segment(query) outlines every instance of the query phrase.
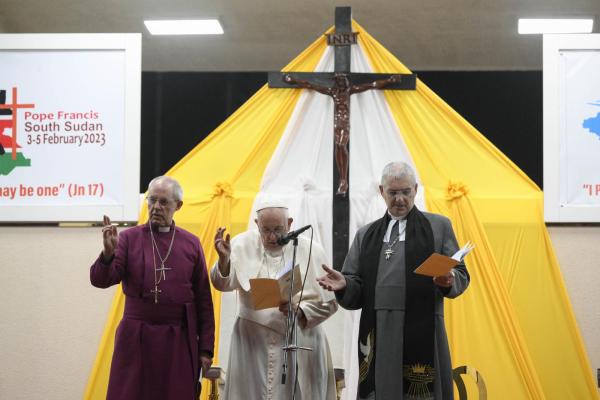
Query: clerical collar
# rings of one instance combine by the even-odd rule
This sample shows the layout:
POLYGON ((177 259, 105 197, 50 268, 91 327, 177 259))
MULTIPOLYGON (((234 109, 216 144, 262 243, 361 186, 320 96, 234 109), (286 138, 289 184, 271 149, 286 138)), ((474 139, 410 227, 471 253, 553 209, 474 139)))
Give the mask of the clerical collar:
POLYGON ((388 215, 391 219, 390 220, 385 234, 382 242, 388 243, 392 234, 393 225, 397 225, 399 236, 398 241, 405 241, 406 222, 407 224, 406 216, 402 217, 398 217, 391 215, 388 210, 388 215))
POLYGON ((281 257, 283 254, 284 253, 283 248, 282 248, 278 250, 268 250, 265 248, 264 250, 265 254, 273 258, 281 257))
POLYGON ((400 220, 400 221, 405 220, 406 220, 406 216, 400 217, 393 216, 389 211, 388 209, 387 213, 390 218, 395 221, 400 220))
POLYGON ((163 233, 170 232, 171 228, 175 226, 174 220, 170 226, 161 226, 153 225, 149 223, 148 224, 152 230, 156 232, 163 233))

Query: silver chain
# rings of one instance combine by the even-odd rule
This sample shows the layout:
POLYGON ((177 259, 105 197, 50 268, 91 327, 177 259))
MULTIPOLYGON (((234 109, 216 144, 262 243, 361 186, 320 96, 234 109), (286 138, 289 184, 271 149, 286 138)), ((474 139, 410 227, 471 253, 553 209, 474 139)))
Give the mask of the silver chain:
MULTIPOLYGON (((264 265, 266 266, 268 278, 272 278, 271 273, 269 258, 267 254, 266 250, 263 249, 263 255, 264 265)), ((285 253, 282 248, 282 254, 279 258, 279 270, 274 272, 278 273, 285 264, 285 253)), ((272 256, 269 257, 275 260, 276 260, 276 258, 272 256)))
MULTIPOLYGON (((395 253, 392 249, 393 246, 398 242, 402 235, 406 230, 406 224, 404 224, 404 228, 401 232, 400 229, 400 225, 401 223, 398 219, 396 222, 398 225, 398 236, 389 244, 387 244, 387 249, 385 252, 386 256, 386 260, 390 260, 388 259, 395 253)), ((390 237, 393 233, 394 229, 396 226, 396 224, 394 224, 390 233, 390 237)))
POLYGON ((148 223, 150 229, 151 239, 153 247, 152 251, 153 259, 155 287, 159 284, 163 278, 166 279, 165 269, 165 264, 172 251, 176 230, 174 225, 173 228, 173 232, 170 244, 167 252, 164 258, 162 258, 150 224, 149 220, 148 223), (155 251, 158 256, 161 263, 161 268, 163 268, 157 279, 156 271, 157 272, 155 257, 155 251))
POLYGON ((391 244, 388 244, 388 248, 386 249, 391 250, 392 247, 397 243, 400 238, 400 235, 398 235, 391 244))

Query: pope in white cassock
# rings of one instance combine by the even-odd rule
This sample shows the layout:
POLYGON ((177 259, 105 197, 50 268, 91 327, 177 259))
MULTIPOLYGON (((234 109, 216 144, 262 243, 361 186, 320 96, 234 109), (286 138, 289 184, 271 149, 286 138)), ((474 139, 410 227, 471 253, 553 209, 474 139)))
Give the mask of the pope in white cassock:
MULTIPOLYGON (((281 384, 287 308, 286 302, 278 307, 255 311, 251 297, 249 280, 255 278, 276 278, 279 271, 292 260, 293 248, 291 243, 284 246, 278 245, 277 240, 289 231, 292 221, 284 204, 275 200, 270 200, 257 207, 256 223, 259 230, 248 230, 230 240, 229 234, 224 236, 225 228, 219 228, 215 236, 215 247, 220 259, 211 269, 210 277, 215 288, 221 291, 237 291, 239 298, 238 316, 233 328, 224 396, 224 400, 261 400, 266 399, 283 400, 292 398, 291 361, 289 365, 286 384, 281 384)), ((321 271, 321 265, 326 264, 325 254, 321 246, 313 242, 310 266, 306 272, 310 248, 310 240, 299 236, 296 260, 304 279, 305 271, 307 275, 303 296, 299 306, 298 346, 309 347, 313 351, 298 351, 298 385, 295 399, 335 400, 336 396, 332 362, 328 342, 320 324, 337 311, 337 304, 333 294, 322 289, 316 282, 316 271, 321 271)), ((293 298, 297 304, 300 293, 293 298)))

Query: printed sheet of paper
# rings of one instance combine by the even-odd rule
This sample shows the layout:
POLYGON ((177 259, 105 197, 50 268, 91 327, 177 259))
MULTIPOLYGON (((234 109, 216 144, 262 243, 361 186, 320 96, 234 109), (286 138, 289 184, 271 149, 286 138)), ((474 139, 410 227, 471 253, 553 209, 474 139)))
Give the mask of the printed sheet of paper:
MULTIPOLYGON (((292 273, 291 264, 288 266, 284 267, 283 274, 277 279, 262 278, 250 279, 250 291, 254 305, 254 309, 259 310, 276 307, 279 307, 280 303, 289 301, 289 292, 291 284, 292 273)), ((302 283, 299 265, 297 265, 293 268, 294 278, 294 286, 293 295, 300 292, 302 283)))

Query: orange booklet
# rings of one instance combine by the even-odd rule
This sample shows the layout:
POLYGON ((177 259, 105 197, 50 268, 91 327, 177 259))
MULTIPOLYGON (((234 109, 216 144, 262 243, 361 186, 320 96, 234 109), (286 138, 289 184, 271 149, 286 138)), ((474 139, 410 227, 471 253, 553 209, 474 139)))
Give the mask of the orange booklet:
POLYGON ((418 267, 414 271, 415 273, 433 277, 447 275, 450 270, 463 261, 464 258, 475 246, 469 242, 459 250, 451 257, 450 257, 436 253, 434 253, 429 257, 418 267))
MULTIPOLYGON (((292 275, 291 262, 290 266, 286 266, 282 274, 277 279, 261 278, 249 279, 250 287, 250 292, 255 310, 259 310, 276 307, 279 307, 280 303, 289 301, 289 295, 292 275)), ((298 264, 293 268, 294 280, 294 286, 293 295, 299 293, 302 285, 300 269, 298 264)))

